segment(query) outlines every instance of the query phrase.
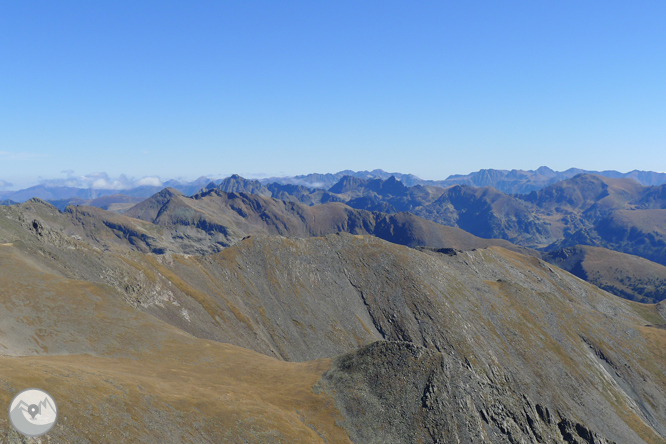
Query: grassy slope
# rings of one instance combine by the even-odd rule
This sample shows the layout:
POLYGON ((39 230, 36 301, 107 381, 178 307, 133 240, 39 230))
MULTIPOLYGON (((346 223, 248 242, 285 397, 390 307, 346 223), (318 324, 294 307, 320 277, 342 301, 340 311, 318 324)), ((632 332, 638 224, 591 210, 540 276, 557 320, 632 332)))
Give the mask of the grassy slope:
POLYGON ((641 257, 597 247, 579 245, 547 254, 544 258, 550 262, 603 289, 621 297, 631 300, 648 303, 656 303, 666 298, 666 267, 641 257))
MULTIPOLYGON (((313 394, 311 388, 330 364, 325 360, 296 364, 276 360, 249 350, 196 338, 131 308, 110 287, 65 279, 40 270, 23 257, 23 253, 9 244, 0 248, 0 275, 2 315, 0 342, 4 356, 0 357, 0 399, 5 406, 17 391, 27 387, 41 387, 50 392, 58 402, 60 417, 57 428, 48 435, 59 442, 90 442, 94 443, 135 442, 165 443, 197 442, 349 442, 344 431, 335 425, 336 412, 327 396, 313 394)), ((1 419, 0 434, 12 442, 19 442, 7 421, 1 419)))

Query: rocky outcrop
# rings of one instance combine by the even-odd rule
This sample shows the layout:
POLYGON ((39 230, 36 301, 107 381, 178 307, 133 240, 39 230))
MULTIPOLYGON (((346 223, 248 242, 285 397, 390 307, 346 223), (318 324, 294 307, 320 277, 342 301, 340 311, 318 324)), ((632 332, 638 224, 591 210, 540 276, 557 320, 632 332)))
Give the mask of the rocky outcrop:
POLYGON ((406 442, 433 443, 491 443, 495 444, 552 443, 608 444, 615 443, 602 434, 608 430, 595 431, 550 406, 536 402, 511 384, 510 378, 500 372, 488 374, 478 371, 466 360, 461 360, 457 356, 439 353, 405 342, 377 342, 355 352, 336 358, 315 389, 332 395, 344 419, 344 426, 349 432, 353 442, 371 444, 406 442))

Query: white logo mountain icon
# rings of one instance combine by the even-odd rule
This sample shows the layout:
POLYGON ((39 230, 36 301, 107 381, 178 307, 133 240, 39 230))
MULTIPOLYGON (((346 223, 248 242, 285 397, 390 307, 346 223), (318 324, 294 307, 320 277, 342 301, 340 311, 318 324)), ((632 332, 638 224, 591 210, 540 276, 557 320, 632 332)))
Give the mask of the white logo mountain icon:
POLYGON ((54 426, 57 419, 57 408, 55 402, 52 397, 42 390, 34 389, 29 389, 23 391, 16 395, 10 406, 9 416, 12 424, 17 431, 27 436, 33 437, 42 435, 46 433, 54 426))

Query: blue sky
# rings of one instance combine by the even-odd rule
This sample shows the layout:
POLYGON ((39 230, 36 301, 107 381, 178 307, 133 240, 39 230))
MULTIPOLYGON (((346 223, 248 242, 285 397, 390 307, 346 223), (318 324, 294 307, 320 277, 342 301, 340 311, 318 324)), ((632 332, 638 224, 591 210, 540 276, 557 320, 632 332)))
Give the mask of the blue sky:
POLYGON ((499 2, 314 1, 300 2, 66 2, 0 2, 0 180, 18 187, 44 180, 104 173, 113 178, 123 174, 137 179, 147 176, 194 178, 201 175, 287 175, 381 168, 435 179, 485 168, 532 169, 540 167, 666 171, 666 2, 558 1, 499 2))

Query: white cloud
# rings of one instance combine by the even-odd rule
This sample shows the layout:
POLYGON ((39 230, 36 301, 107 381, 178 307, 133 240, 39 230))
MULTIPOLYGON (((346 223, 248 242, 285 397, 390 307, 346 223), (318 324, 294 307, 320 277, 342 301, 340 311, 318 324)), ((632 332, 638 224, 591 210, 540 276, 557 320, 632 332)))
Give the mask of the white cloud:
POLYGON ((295 185, 299 185, 311 188, 324 188, 325 184, 321 182, 309 182, 305 180, 294 178, 286 178, 284 183, 287 183, 295 185))
POLYGON ((152 176, 154 177, 145 177, 135 182, 137 186, 161 186, 162 184, 161 180, 157 177, 152 176))
POLYGON ((146 177, 139 179, 129 178, 123 174, 115 178, 111 178, 107 173, 103 172, 90 173, 84 176, 73 176, 73 170, 63 170, 62 172, 69 176, 65 179, 51 179, 41 181, 41 184, 52 187, 65 187, 120 190, 130 189, 139 186, 162 186, 160 178, 155 176, 146 177))

